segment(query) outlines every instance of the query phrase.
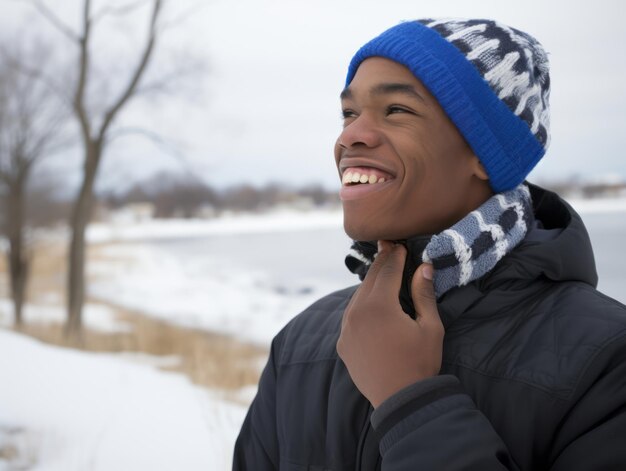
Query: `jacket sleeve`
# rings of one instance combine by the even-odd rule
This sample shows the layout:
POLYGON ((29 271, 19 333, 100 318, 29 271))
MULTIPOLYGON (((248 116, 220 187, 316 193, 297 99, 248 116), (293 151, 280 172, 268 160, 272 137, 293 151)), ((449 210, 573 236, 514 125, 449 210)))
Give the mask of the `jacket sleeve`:
MULTIPOLYGON (((497 470, 518 469, 503 442, 484 415, 478 410, 469 396, 464 393, 455 376, 443 375, 418 382, 404 389, 385 401, 374 411, 371 421, 380 441, 380 449, 383 459, 382 470, 395 471, 413 469, 417 462, 424 469, 468 470, 497 470)), ((623 443, 626 438, 626 339, 620 339, 614 345, 606 346, 583 368, 584 372, 566 402, 567 406, 555 429, 550 449, 543 459, 545 470, 556 471, 626 470, 626 448, 623 443)))
POLYGON ((233 471, 255 470, 264 471, 275 470, 279 469, 279 455, 276 424, 276 363, 278 346, 281 342, 280 334, 273 340, 268 361, 264 369, 259 382, 258 392, 249 409, 235 444, 233 462, 233 471))
POLYGON ((383 471, 413 470, 418 462, 420 469, 471 470, 513 470, 518 469, 511 458, 505 445, 484 415, 477 409, 472 400, 463 390, 457 378, 450 375, 441 375, 421 381, 402 390, 381 404, 374 412, 371 420, 376 433, 379 437, 383 471))

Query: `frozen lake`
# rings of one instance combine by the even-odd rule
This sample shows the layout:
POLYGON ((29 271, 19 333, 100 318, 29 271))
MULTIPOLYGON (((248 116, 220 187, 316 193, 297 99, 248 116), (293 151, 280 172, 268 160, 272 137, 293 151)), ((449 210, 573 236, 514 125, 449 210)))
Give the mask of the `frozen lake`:
POLYGON ((624 248, 626 241, 626 211, 624 212, 596 213, 583 213, 582 217, 588 229, 593 245, 599 279, 598 290, 626 304, 626 252, 624 248))
POLYGON ((268 286, 279 292, 295 294, 309 292, 316 286, 322 285, 331 290, 339 289, 359 282, 358 277, 348 271, 343 261, 349 250, 351 242, 340 227, 287 232, 251 234, 218 235, 184 240, 176 239, 154 242, 160 247, 178 258, 199 257, 210 259, 232 270, 262 272, 267 276, 268 286))

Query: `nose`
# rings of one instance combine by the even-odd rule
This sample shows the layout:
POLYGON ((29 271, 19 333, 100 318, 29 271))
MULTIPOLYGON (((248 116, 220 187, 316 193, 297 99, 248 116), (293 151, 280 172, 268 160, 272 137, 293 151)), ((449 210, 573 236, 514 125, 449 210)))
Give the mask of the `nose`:
POLYGON ((361 114, 346 125, 337 139, 337 144, 343 148, 349 148, 357 146, 364 146, 369 148, 373 148, 379 145, 381 140, 380 132, 374 119, 364 114, 361 114))

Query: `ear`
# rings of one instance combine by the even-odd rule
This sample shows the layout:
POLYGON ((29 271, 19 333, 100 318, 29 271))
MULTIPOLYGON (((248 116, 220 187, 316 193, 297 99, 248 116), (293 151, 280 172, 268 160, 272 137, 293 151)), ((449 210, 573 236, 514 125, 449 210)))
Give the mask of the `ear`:
POLYGON ((471 156, 472 162, 472 170, 474 175, 480 179, 484 181, 488 181, 489 177, 483 165, 475 154, 471 156))

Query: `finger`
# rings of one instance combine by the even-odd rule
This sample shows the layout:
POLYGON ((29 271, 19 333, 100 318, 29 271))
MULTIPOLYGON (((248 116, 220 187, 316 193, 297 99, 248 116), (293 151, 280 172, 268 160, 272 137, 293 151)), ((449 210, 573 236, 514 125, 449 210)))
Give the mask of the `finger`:
POLYGON ((374 283, 378 273, 391 253, 391 248, 393 247, 393 243, 381 239, 378 243, 378 250, 375 256, 375 258, 368 270, 365 278, 361 286, 369 287, 370 290, 374 283))
POLYGON ((344 326, 348 320, 350 314, 352 309, 352 305, 356 302, 357 302, 360 286, 353 294, 346 307, 343 314, 342 319, 342 331, 344 327, 344 326))
POLYGON ((441 324, 441 322, 437 306, 433 283, 433 268, 431 264, 424 263, 419 266, 412 280, 412 297, 415 308, 421 322, 428 323, 441 324))
POLYGON ((390 296, 396 301, 401 287, 403 272, 407 254, 406 248, 400 244, 393 244, 386 241, 390 245, 383 245, 382 249, 386 256, 381 262, 376 273, 374 289, 382 293, 385 293, 390 296))
POLYGON ((360 294, 364 292, 369 292, 373 286, 375 278, 380 266, 388 255, 387 251, 382 250, 385 241, 378 241, 378 250, 374 257, 373 261, 370 265, 363 280, 349 301, 348 305, 346 307, 346 311, 349 311, 351 307, 358 299, 360 294))
POLYGON ((377 275, 381 268, 385 263, 386 259, 390 256, 392 248, 394 244, 388 241, 378 241, 378 251, 374 260, 368 270, 364 280, 354 293, 347 305, 342 320, 342 330, 349 318, 353 313, 353 306, 361 302, 359 298, 367 298, 372 293, 377 275))

